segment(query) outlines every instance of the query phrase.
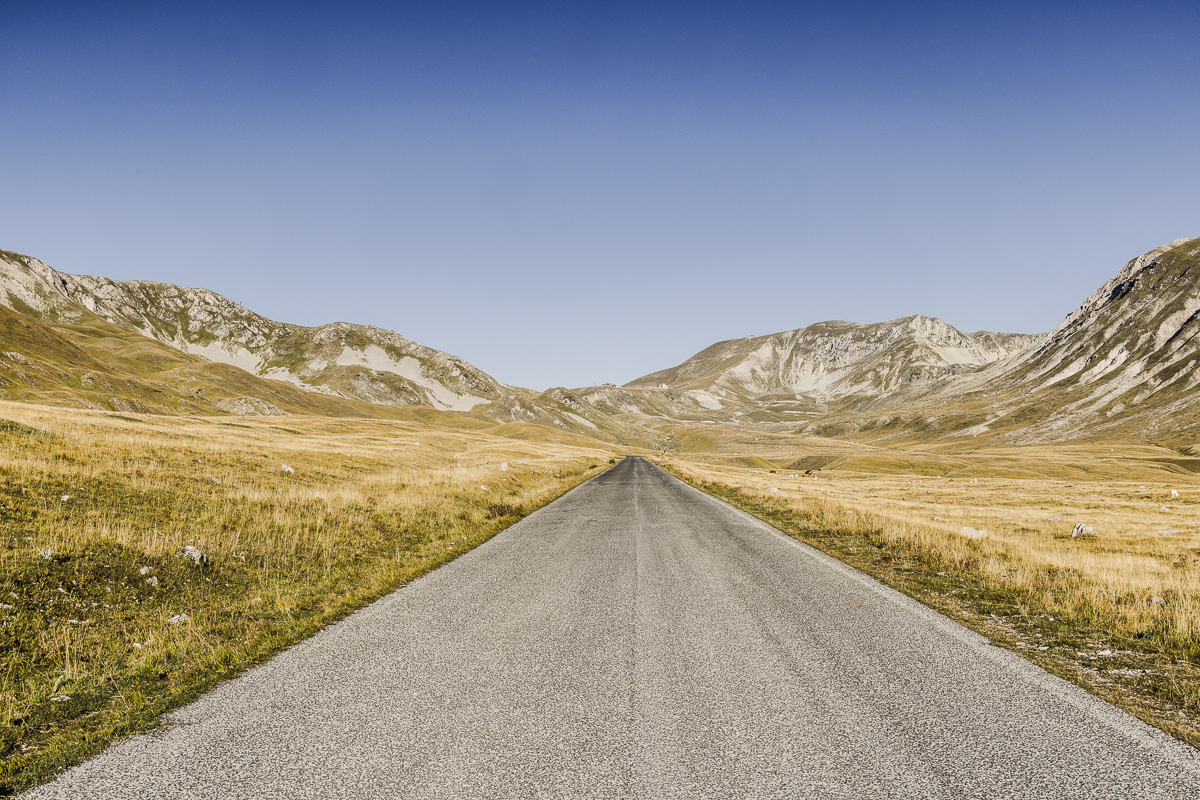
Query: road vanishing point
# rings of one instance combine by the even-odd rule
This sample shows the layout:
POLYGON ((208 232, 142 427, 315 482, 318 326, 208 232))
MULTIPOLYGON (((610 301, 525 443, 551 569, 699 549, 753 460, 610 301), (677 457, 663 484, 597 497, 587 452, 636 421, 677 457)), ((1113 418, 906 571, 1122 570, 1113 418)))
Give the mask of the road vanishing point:
POLYGON ((122 742, 28 794, 28 798, 214 798, 849 798, 1200 798, 1200 753, 876 581, 679 481, 644 459, 630 457, 475 549, 218 688, 167 718, 164 728, 122 742))

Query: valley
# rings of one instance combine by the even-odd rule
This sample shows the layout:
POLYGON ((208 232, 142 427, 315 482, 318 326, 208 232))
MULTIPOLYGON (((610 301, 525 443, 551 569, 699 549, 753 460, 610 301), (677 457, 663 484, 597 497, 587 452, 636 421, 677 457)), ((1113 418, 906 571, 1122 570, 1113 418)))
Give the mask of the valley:
POLYGON ((271 321, 209 290, 63 274, 28 256, 0 250, 0 468, 5 546, 0 555, 6 661, 0 691, 0 784, 11 791, 33 785, 118 737, 152 726, 159 715, 468 550, 628 455, 645 456, 693 484, 968 625, 988 638, 1192 744, 1200 744, 1200 377, 1200 240, 1182 239, 1132 260, 1052 331, 1043 334, 967 333, 920 314, 875 324, 834 321, 711 345, 681 364, 621 385, 530 390, 508 385, 456 357, 379 328, 340 322, 312 328, 271 321), (212 558, 198 572, 176 554, 190 544, 212 558))

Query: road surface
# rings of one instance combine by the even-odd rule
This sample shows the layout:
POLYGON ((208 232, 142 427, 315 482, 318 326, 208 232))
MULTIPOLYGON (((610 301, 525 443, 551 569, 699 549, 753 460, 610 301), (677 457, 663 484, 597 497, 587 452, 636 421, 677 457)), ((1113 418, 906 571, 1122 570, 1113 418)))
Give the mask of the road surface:
POLYGON ((27 796, 34 798, 221 798, 828 798, 1200 798, 1200 759, 1195 751, 899 594, 682 483, 643 459, 629 458, 474 550, 172 714, 165 729, 128 740, 27 796))

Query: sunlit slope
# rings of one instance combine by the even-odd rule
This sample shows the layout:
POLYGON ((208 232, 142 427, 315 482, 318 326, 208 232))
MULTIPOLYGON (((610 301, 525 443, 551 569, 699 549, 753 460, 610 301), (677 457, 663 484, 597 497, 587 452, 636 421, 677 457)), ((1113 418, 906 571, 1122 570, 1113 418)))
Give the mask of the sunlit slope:
POLYGON ((676 367, 647 375, 623 387, 579 391, 583 398, 612 413, 641 414, 686 423, 713 422, 887 444, 892 447, 931 441, 962 449, 990 443, 1022 444, 1087 439, 1151 440, 1179 448, 1199 442, 1200 408, 1197 398, 1200 320, 1200 240, 1182 238, 1133 260, 1048 334, 963 333, 934 318, 914 316, 872 325, 831 321, 789 332, 717 343, 676 367))
POLYGON ((307 391, 383 405, 427 405, 437 409, 465 411, 513 390, 455 356, 409 341, 396 332, 341 322, 313 328, 271 321, 212 291, 147 281, 115 281, 106 278, 63 274, 30 257, 0 250, 0 304, 49 324, 94 324, 96 317, 118 328, 156 340, 186 354, 241 368, 256 376, 287 382, 307 391))
POLYGON ((871 440, 887 437, 894 442, 968 439, 1011 444, 1081 440, 1149 440, 1179 448, 1200 442, 1200 400, 1197 396, 1200 358, 1200 240, 1182 238, 1130 261, 1034 347, 929 393, 917 402, 879 403, 868 413, 830 414, 813 424, 812 432, 871 440))
POLYGON ((1200 404, 1196 391, 1200 376, 1196 369, 1200 355, 1200 239, 1179 239, 1129 262, 1116 276, 1104 284, 1048 335, 1044 343, 1017 364, 991 379, 995 384, 1013 386, 1030 395, 1034 404, 1017 404, 1017 412, 1035 407, 1044 412, 1044 419, 1022 425, 1021 439, 1067 435, 1101 436, 1127 433, 1190 442, 1196 438, 1200 404))
POLYGON ((339 417, 415 418, 424 414, 430 422, 460 424, 461 417, 427 408, 383 406, 305 391, 291 384, 259 378, 230 365, 206 361, 94 317, 81 318, 72 324, 50 325, 0 305, 0 399, 106 410, 168 414, 231 414, 277 416, 289 414, 314 414, 339 417))
POLYGON ((787 332, 723 342, 711 346, 675 368, 647 375, 628 384, 630 388, 669 388, 685 392, 708 392, 713 405, 726 398, 742 400, 810 398, 822 404, 853 396, 871 397, 894 392, 910 386, 950 379, 1001 359, 1036 342, 1036 336, 987 332, 964 333, 937 319, 917 315, 875 324, 830 321, 787 332))

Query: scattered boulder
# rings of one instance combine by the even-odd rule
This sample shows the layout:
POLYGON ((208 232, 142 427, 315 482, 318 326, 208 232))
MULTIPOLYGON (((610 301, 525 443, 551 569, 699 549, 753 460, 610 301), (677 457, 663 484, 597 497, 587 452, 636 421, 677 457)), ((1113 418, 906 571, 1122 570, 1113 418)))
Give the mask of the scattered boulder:
POLYGON ((282 464, 281 471, 286 474, 294 474, 295 472, 294 468, 286 464, 282 464))
POLYGON ((1177 498, 1179 497, 1179 493, 1176 489, 1171 489, 1170 492, 1170 496, 1172 499, 1177 498))
POLYGON ((1169 513, 1170 511, 1169 507, 1166 506, 1162 506, 1157 510, 1161 513, 1169 513))
POLYGON ((144 566, 138 570, 139 574, 144 576, 150 574, 152 568, 148 566, 144 566))
POLYGON ((188 558, 196 565, 202 567, 207 566, 210 562, 208 556, 192 545, 187 545, 180 550, 176 555, 178 557, 184 557, 188 558))
POLYGON ((181 613, 166 620, 169 624, 173 626, 178 626, 186 623, 190 621, 190 619, 186 613, 181 613))
POLYGON ((1085 538, 1093 535, 1093 527, 1081 523, 1076 523, 1071 534, 1072 538, 1085 538))
POLYGON ((503 472, 508 470, 509 469, 509 465, 507 462, 503 462, 500 466, 500 470, 503 472))
POLYGON ((158 588, 159 582, 157 576, 151 576, 145 579, 145 583, 149 585, 154 588, 158 588))
POLYGON ((977 529, 967 526, 962 526, 958 532, 959 534, 973 540, 981 540, 987 538, 988 535, 986 531, 977 529))
POLYGON ((1158 596, 1154 596, 1150 598, 1150 603, 1153 605, 1162 605, 1166 603, 1165 598, 1158 596))

